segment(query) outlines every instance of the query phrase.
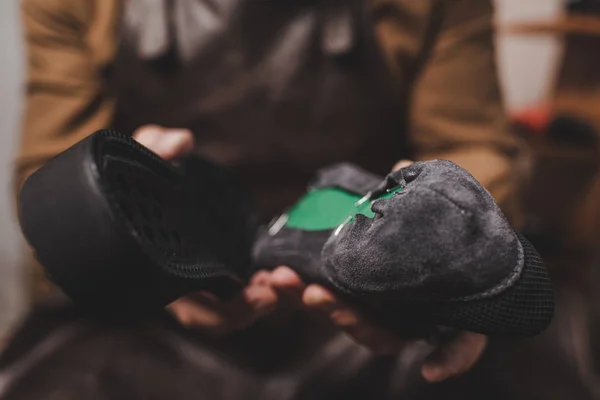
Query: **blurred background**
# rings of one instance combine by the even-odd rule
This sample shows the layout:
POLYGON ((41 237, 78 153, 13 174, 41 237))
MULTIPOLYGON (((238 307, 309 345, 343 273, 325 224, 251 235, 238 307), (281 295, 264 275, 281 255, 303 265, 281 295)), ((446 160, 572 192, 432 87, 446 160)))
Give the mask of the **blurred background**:
POLYGON ((22 41, 19 20, 19 2, 16 0, 0 1, 0 129, 2 133, 0 137, 0 261, 0 331, 4 331, 23 310, 23 301, 21 288, 22 282, 18 269, 22 243, 15 216, 15 211, 11 187, 12 162, 18 138, 18 130, 20 125, 21 97, 22 82, 24 74, 24 67, 22 41))
MULTIPOLYGON (((24 311, 24 301, 21 289, 23 284, 22 275, 18 269, 22 243, 15 216, 11 187, 12 163, 17 142, 17 136, 20 123, 22 81, 24 72, 23 51, 19 19, 19 7, 18 0, 1 0, 0 5, 0 94, 0 128, 2 132, 0 136, 0 260, 0 331, 4 330, 24 311)), ((498 46, 501 80, 504 90, 507 108, 513 112, 538 103, 548 96, 555 78, 562 52, 562 39, 550 36, 516 36, 500 34, 498 38, 498 46)), ((497 0, 497 19, 499 23, 504 23, 551 18, 563 12, 563 0, 497 0)))

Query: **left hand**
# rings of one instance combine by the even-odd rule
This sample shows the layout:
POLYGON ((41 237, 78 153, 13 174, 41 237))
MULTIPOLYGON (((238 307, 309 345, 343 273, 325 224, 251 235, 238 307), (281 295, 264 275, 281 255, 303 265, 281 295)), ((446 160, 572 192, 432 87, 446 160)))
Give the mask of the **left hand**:
MULTIPOLYGON (((271 312, 277 307, 278 301, 276 294, 273 289, 265 285, 249 284, 237 296, 227 301, 221 301, 212 294, 208 292, 191 293, 178 299, 167 306, 167 310, 185 327, 214 336, 222 336, 237 330, 243 329, 271 312)), ((189 155, 194 147, 194 137, 191 131, 186 129, 168 128, 155 125, 148 125, 138 128, 133 135, 134 139, 167 161, 175 161, 189 155)))
MULTIPOLYGON (((305 308, 325 314, 333 324, 347 333, 358 343, 369 348, 376 354, 389 355, 397 354, 411 343, 378 324, 366 315, 337 298, 332 292, 319 285, 306 285, 294 271, 287 267, 283 266, 260 276, 276 291, 279 297, 288 299, 293 303, 305 308)), ((438 382, 461 374, 472 368, 484 352, 488 341, 486 336, 470 332, 461 332, 455 339, 438 348, 426 359, 421 368, 422 377, 429 382, 438 382)), ((402 160, 395 165, 393 170, 405 167, 413 162, 406 160, 402 160)))

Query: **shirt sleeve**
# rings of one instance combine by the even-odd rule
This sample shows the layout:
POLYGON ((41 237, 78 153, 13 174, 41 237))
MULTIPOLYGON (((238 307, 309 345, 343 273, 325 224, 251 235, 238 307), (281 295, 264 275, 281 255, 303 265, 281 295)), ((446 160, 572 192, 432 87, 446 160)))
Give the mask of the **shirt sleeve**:
POLYGON ((414 2, 410 0, 394 0, 397 6, 395 28, 386 31, 387 43, 397 43, 396 47, 388 49, 401 71, 410 71, 410 65, 416 65, 414 75, 410 76, 411 85, 405 84, 408 109, 406 118, 410 142, 413 147, 413 156, 416 160, 447 159, 460 165, 471 173, 490 191, 514 225, 520 225, 520 216, 517 197, 519 158, 521 146, 516 134, 512 132, 503 108, 503 101, 498 81, 494 37, 494 10, 491 0, 444 0, 425 2, 414 2), (418 50, 428 46, 426 52, 418 50), (418 59, 424 53, 423 61, 418 59))
POLYGON ((36 0, 20 0, 27 58, 26 62, 25 103, 19 152, 15 168, 15 190, 19 190, 26 177, 50 158, 65 150, 96 130, 107 127, 112 118, 113 101, 107 92, 102 78, 104 70, 90 44, 93 26, 94 1, 36 0))

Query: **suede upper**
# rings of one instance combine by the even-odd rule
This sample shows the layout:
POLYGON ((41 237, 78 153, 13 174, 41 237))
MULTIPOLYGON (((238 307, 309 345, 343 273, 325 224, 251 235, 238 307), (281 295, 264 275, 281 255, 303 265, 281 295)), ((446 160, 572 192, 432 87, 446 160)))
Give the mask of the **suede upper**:
POLYGON ((325 273, 334 284, 347 291, 378 300, 402 298, 413 301, 434 301, 491 295, 502 290, 518 277, 523 265, 522 245, 493 198, 468 172, 449 161, 437 160, 428 162, 419 162, 391 174, 386 181, 385 186, 403 185, 404 189, 391 198, 374 201, 372 208, 377 217, 371 219, 358 215, 354 223, 348 224, 337 235, 333 235, 323 249, 323 265, 325 273))

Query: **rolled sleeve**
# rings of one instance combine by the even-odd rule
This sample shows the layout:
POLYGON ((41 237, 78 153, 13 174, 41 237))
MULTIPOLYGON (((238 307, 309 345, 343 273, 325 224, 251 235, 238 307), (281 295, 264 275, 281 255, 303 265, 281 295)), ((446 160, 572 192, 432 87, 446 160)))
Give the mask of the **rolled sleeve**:
POLYGON ((508 123, 498 82, 493 24, 493 5, 488 0, 447 0, 438 2, 440 16, 439 31, 430 53, 419 72, 412 95, 409 119, 410 138, 415 150, 415 159, 420 160, 442 158, 455 162, 470 172, 490 191, 514 225, 520 225, 521 221, 518 203, 519 171, 519 158, 522 148, 508 123))
POLYGON ((102 79, 102 66, 98 64, 88 42, 89 30, 93 25, 94 1, 22 0, 22 16, 27 56, 27 67, 25 87, 25 104, 20 143, 20 149, 15 168, 15 189, 18 191, 27 176, 50 158, 63 151, 96 130, 108 126, 112 117, 113 101, 106 91, 102 79))

